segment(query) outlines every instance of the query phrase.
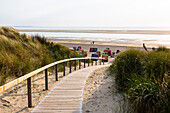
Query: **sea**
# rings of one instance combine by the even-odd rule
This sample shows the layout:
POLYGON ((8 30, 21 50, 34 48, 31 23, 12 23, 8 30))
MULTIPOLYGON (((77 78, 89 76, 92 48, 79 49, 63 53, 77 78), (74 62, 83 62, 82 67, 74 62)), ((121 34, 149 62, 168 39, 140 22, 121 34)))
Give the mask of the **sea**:
MULTIPOLYGON (((28 35, 35 35, 44 36, 45 38, 56 39, 65 39, 76 40, 80 40, 99 41, 116 41, 125 42, 128 40, 130 40, 134 42, 135 43, 143 43, 147 42, 164 46, 164 45, 169 48, 170 48, 170 35, 160 34, 122 34, 104 33, 75 33, 57 32, 19 32, 22 34, 24 33, 28 35)), ((36 30, 40 29, 41 30, 160 30, 169 30, 170 32, 170 27, 42 27, 24 26, 12 26, 13 28, 18 29, 36 30)))

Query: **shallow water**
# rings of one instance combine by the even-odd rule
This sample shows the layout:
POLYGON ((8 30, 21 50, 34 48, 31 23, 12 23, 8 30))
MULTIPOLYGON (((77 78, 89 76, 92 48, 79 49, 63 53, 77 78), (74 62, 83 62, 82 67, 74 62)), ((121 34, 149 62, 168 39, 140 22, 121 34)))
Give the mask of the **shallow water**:
POLYGON ((135 44, 135 42, 138 43, 148 42, 158 44, 165 44, 170 46, 170 35, 156 35, 140 34, 119 34, 103 33, 72 33, 56 32, 19 32, 22 33, 26 33, 28 35, 36 35, 45 36, 47 38, 60 39, 64 39, 81 40, 90 40, 94 41, 92 40, 99 41, 119 41, 123 42, 130 41, 134 41, 135 44))
MULTIPOLYGON (((66 39, 77 40, 81 40, 100 41, 117 41, 122 43, 127 42, 129 42, 133 44, 140 43, 146 43, 156 45, 165 45, 166 47, 170 47, 170 35, 166 35, 146 34, 122 34, 104 33, 74 33, 56 32, 20 32, 22 35, 22 33, 26 33, 28 35, 36 35, 45 36, 46 38, 59 39, 66 39)), ((166 27, 165 28, 163 27, 42 27, 24 26, 11 26, 14 27, 16 29, 20 29, 35 30, 39 30, 37 29, 44 30, 161 30, 170 30, 170 28, 166 27)))

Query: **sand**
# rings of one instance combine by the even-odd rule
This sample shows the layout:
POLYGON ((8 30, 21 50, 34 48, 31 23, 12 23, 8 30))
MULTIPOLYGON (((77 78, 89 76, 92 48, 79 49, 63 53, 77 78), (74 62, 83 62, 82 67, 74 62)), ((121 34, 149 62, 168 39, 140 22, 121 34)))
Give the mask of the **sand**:
POLYGON ((123 110, 125 110, 127 106, 127 104, 125 104, 125 102, 123 98, 123 95, 117 92, 115 85, 115 81, 114 76, 108 76, 108 72, 107 69, 109 68, 102 68, 100 69, 99 69, 94 72, 89 76, 84 89, 83 100, 83 113, 108 113, 123 112, 123 110), (121 109, 122 108, 124 109, 121 109))
MULTIPOLYGON (((89 55, 91 55, 91 53, 89 53, 90 48, 98 48, 99 51, 104 52, 102 51, 106 48, 111 48, 109 49, 113 52, 116 52, 117 50, 124 51, 129 49, 133 49, 144 50, 143 45, 144 44, 141 44, 137 46, 135 46, 131 44, 127 45, 129 44, 125 45, 127 44, 112 44, 112 42, 107 42, 95 41, 95 44, 90 44, 93 42, 89 41, 75 40, 68 40, 52 39, 48 39, 48 41, 56 43, 59 43, 64 45, 68 47, 69 48, 71 48, 81 46, 82 48, 83 49, 88 52, 89 55)), ((150 46, 149 48, 146 44, 148 50, 150 51, 152 50, 150 46)))
POLYGON ((92 44, 92 41, 88 40, 75 40, 59 39, 52 39, 48 38, 47 40, 51 42, 57 43, 61 43, 61 44, 65 45, 70 48, 73 48, 73 46, 81 46, 86 49, 89 49, 91 47, 96 47, 103 51, 104 49, 108 47, 112 49, 112 50, 123 49, 121 50, 126 50, 131 48, 136 49, 143 49, 143 43, 145 43, 146 47, 149 49, 151 49, 153 47, 157 47, 161 46, 170 47, 169 45, 164 45, 153 43, 149 41, 144 41, 146 42, 140 43, 142 42, 137 42, 134 40, 129 40, 121 41, 117 40, 113 41, 93 41, 96 43, 92 44))
POLYGON ((107 75, 106 68, 101 68, 103 69, 99 69, 94 72, 89 76, 84 89, 83 100, 83 113, 88 113, 86 112, 95 113, 108 113, 112 111, 114 103, 112 95, 113 89, 114 89, 112 85, 113 85, 113 78, 109 76, 109 78, 107 75))

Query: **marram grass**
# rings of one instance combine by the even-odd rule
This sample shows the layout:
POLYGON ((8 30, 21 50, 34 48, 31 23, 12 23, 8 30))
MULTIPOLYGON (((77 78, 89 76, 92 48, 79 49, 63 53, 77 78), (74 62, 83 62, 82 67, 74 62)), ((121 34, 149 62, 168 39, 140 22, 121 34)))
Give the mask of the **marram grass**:
POLYGON ((119 87, 119 90, 121 90, 125 91, 127 96, 130 101, 132 110, 135 113, 169 113, 170 111, 170 101, 169 103, 170 97, 169 87, 170 81, 170 74, 169 76, 170 70, 170 50, 164 47, 159 47, 161 48, 158 48, 154 51, 146 52, 138 50, 133 50, 133 49, 123 52, 118 56, 110 67, 110 73, 114 75, 115 75, 116 81, 119 87))
MULTIPOLYGON (((18 31, 12 28, 2 27, 0 29, 0 85, 2 85, 9 81, 8 80, 12 78, 16 78, 24 75, 30 72, 43 66, 58 60, 61 60, 66 58, 77 57, 81 57, 81 56, 69 50, 70 49, 64 46, 65 45, 51 43, 46 41, 47 40, 43 37, 37 36, 27 36, 24 34, 20 35, 18 31)), ((61 67, 58 68, 61 69, 61 67)))

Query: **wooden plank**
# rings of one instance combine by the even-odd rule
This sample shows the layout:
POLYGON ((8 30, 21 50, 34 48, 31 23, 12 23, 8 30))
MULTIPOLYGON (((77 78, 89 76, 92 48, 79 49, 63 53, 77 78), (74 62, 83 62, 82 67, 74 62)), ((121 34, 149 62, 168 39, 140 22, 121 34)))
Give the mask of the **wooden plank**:
POLYGON ((61 110, 35 110, 34 113, 80 113, 80 111, 70 110, 63 110, 65 111, 61 110))
POLYGON ((103 66, 93 66, 95 67, 91 67, 85 68, 81 70, 74 72, 63 79, 57 86, 53 88, 43 100, 38 106, 34 108, 32 112, 34 113, 39 112, 41 112, 45 110, 47 112, 60 112, 65 113, 65 111, 68 111, 68 113, 76 112, 77 111, 78 113, 82 112, 81 107, 83 106, 81 106, 83 94, 83 89, 85 84, 84 83, 87 78, 92 71, 101 67, 105 67, 103 66))

